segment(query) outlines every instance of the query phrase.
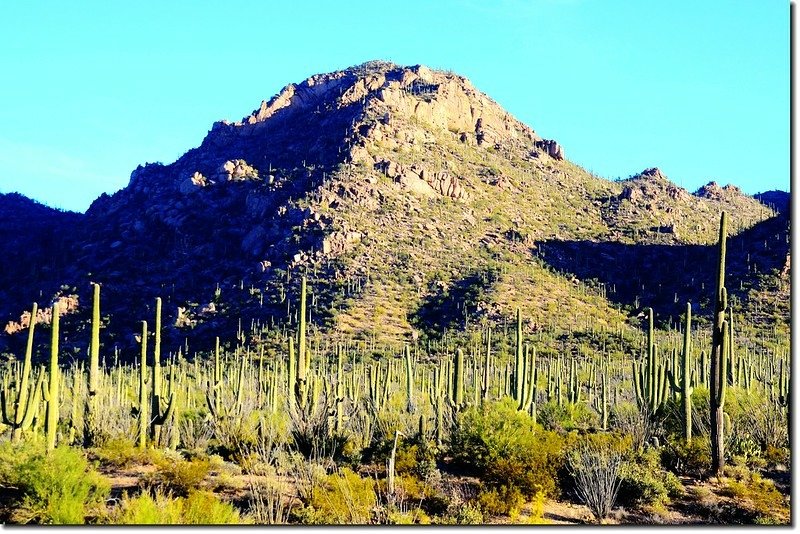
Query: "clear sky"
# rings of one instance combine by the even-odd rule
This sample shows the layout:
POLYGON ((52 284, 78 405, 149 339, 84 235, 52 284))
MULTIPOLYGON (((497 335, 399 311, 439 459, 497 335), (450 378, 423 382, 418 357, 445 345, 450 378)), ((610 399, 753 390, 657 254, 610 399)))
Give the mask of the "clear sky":
POLYGON ((471 78, 473 84, 543 136, 559 140, 571 160, 606 178, 625 177, 656 165, 675 182, 692 191, 711 180, 739 185, 748 193, 789 188, 789 4, 778 0, 504 0, 272 2, 262 1, 4 1, 0 15, 0 192, 19 191, 51 206, 83 211, 97 195, 125 187, 131 171, 140 163, 158 161, 169 163, 200 143, 215 119, 240 119, 292 81, 376 59, 450 69, 471 78))

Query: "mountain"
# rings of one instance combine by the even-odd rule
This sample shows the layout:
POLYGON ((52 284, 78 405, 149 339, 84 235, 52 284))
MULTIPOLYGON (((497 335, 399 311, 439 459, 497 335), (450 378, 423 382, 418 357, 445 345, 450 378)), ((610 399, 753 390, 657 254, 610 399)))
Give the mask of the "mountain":
POLYGON ((282 325, 295 319, 301 272, 310 276, 312 323, 339 339, 394 346, 411 339, 441 340, 445 333, 505 322, 519 306, 531 331, 567 332, 630 329, 640 308, 653 305, 665 325, 677 317, 685 300, 692 298, 701 317, 711 288, 719 214, 724 209, 732 215, 735 293, 746 312, 751 300, 777 302, 756 326, 788 328, 788 305, 780 305, 781 291, 788 292, 788 210, 774 211, 776 192, 765 204, 733 187, 708 184, 693 194, 675 185, 655 167, 620 182, 605 181, 570 162, 558 141, 543 138, 457 74, 375 61, 289 85, 238 122, 216 122, 201 143, 171 164, 151 163, 135 169, 126 188, 95 200, 85 214, 60 213, 11 194, 0 198, 0 321, 7 329, 0 337, 0 349, 17 353, 24 344, 23 313, 34 300, 44 305, 57 296, 73 303, 63 327, 77 357, 85 350, 92 281, 102 284, 103 345, 133 352, 140 319, 152 320, 154 297, 164 298, 166 349, 192 351, 208 347, 215 335, 231 339, 240 331, 261 336, 277 335, 282 325))

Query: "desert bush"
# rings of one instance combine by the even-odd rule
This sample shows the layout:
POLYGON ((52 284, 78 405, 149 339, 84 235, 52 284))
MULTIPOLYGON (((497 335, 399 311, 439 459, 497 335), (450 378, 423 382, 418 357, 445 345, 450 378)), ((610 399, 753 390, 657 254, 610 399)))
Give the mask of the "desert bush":
POLYGON ((583 503, 587 505, 598 521, 607 517, 614 505, 621 482, 620 474, 623 463, 622 441, 606 435, 585 436, 570 452, 568 456, 568 467, 575 480, 578 495, 583 503))
POLYGON ((737 406, 737 419, 741 419, 740 432, 750 438, 764 450, 770 447, 777 448, 789 446, 786 415, 784 409, 762 395, 752 393, 748 395, 735 395, 737 406))
POLYGON ((710 435, 710 406, 709 393, 707 388, 698 385, 694 387, 691 397, 692 401, 692 436, 706 436, 710 435))
POLYGON ((254 441, 240 444, 236 456, 243 469, 249 473, 258 474, 264 474, 270 472, 275 465, 279 454, 285 450, 287 445, 289 419, 285 413, 259 418, 258 427, 254 441))
POLYGON ((101 446, 90 449, 90 454, 103 466, 118 469, 124 469, 134 465, 143 465, 152 464, 161 456, 159 451, 152 449, 146 449, 142 450, 135 446, 130 439, 117 437, 107 440, 101 446))
MULTIPOLYGON (((398 441, 395 460, 395 474, 411 474, 420 478, 424 479, 431 475, 436 469, 436 458, 435 451, 429 443, 425 442, 420 443, 415 437, 410 440, 402 439, 398 441)), ((371 452, 370 460, 375 463, 382 464, 387 464, 394 444, 394 435, 393 437, 376 445, 371 452)))
POLYGON ((431 523, 431 520, 425 511, 419 508, 415 508, 402 511, 397 510, 388 512, 386 516, 385 523, 391 525, 412 525, 416 524, 427 525, 431 523))
POLYGON ((185 496, 199 488, 209 474, 211 467, 210 461, 206 459, 199 459, 185 460, 174 454, 167 454, 156 460, 157 470, 143 478, 143 486, 163 489, 174 493, 180 496, 185 496))
POLYGON ((339 472, 328 475, 322 479, 320 484, 314 487, 311 492, 310 500, 304 510, 299 514, 303 522, 314 524, 344 524, 355 525, 372 523, 377 503, 377 497, 374 479, 362 478, 354 472, 347 468, 342 468, 339 472))
POLYGON ((255 398, 250 395, 245 395, 242 403, 238 404, 236 414, 226 414, 210 419, 213 430, 213 435, 219 447, 219 453, 225 457, 238 453, 244 444, 255 444, 258 438, 257 434, 259 419, 255 398))
POLYGON ((214 434, 214 426, 210 419, 206 417, 203 413, 195 411, 186 411, 181 414, 177 421, 181 443, 184 448, 191 450, 207 450, 210 441, 214 434))
POLYGON ((141 525, 145 524, 168 525, 210 525, 237 524, 241 522, 238 511, 231 505, 220 501, 213 493, 199 491, 193 492, 186 497, 180 497, 174 498, 162 490, 156 490, 152 495, 147 491, 130 498, 126 493, 122 498, 120 504, 108 517, 108 523, 123 525, 141 525))
POLYGON ((763 458, 768 466, 789 465, 791 458, 791 451, 787 448, 781 447, 767 446, 767 447, 763 454, 763 458))
POLYGON ((8 503, 12 508, 9 520, 15 523, 57 524, 84 524, 88 515, 94 514, 99 510, 110 490, 110 486, 105 479, 90 466, 81 452, 65 446, 46 452, 43 446, 27 443, 16 444, 2 443, 0 447, 0 485, 13 489, 11 499, 8 503))
POLYGON ((291 411, 291 434, 293 444, 297 451, 313 462, 318 461, 323 458, 341 457, 347 437, 333 432, 329 415, 333 409, 333 401, 324 395, 320 395, 320 398, 316 406, 309 407, 304 411, 299 409, 291 411))
POLYGON ((537 420, 545 429, 559 432, 563 432, 573 430, 585 430, 599 426, 599 418, 598 414, 583 402, 575 404, 564 403, 563 405, 559 405, 556 401, 551 401, 546 403, 537 409, 537 420))
POLYGON ((505 485, 510 492, 512 486, 518 488, 524 497, 530 498, 540 491, 547 496, 557 496, 559 492, 556 480, 559 470, 565 465, 565 450, 572 437, 563 437, 553 432, 544 430, 536 425, 528 414, 518 411, 515 402, 508 398, 501 401, 486 404, 481 407, 472 407, 459 414, 451 439, 450 449, 456 463, 468 468, 475 469, 485 483, 498 490, 505 485))
POLYGON ((790 514, 788 499, 779 492, 772 481, 764 479, 757 473, 746 471, 727 481, 721 493, 727 496, 734 498, 738 506, 754 514, 753 521, 762 524, 789 524, 790 514))
POLYGON ((565 405, 560 405, 554 401, 550 401, 537 408, 537 422, 544 428, 553 431, 563 431, 571 425, 570 417, 570 413, 568 409, 565 405))
POLYGON ((293 498, 289 492, 289 486, 278 478, 272 477, 261 477, 257 478, 251 478, 248 484, 250 492, 250 496, 248 501, 250 514, 256 524, 285 524, 289 522, 293 506, 293 498))
POLYGON ((610 428, 625 436, 630 436, 633 448, 640 451, 649 441, 653 434, 653 427, 652 420, 646 412, 639 408, 638 404, 631 402, 622 402, 612 407, 610 414, 610 428))
POLYGON ((484 517, 479 504, 468 503, 463 503, 453 509, 453 512, 439 518, 434 518, 433 522, 437 524, 454 525, 479 525, 484 524, 484 517))
POLYGON ((662 451, 662 464, 671 470, 678 473, 698 477, 704 475, 708 470, 711 463, 711 447, 709 438, 706 436, 695 436, 688 444, 681 435, 680 437, 674 435, 669 437, 662 451))
POLYGON ((624 506, 637 507, 664 505, 671 497, 678 496, 683 492, 683 488, 678 478, 672 473, 664 470, 661 465, 659 450, 655 448, 649 448, 639 451, 633 451, 626 459, 620 471, 621 481, 618 499, 618 503, 624 506))
POLYGON ((502 485, 498 487, 489 488, 481 492, 478 497, 478 503, 480 511, 484 514, 488 516, 509 515, 517 515, 525 502, 525 498, 519 488, 515 486, 502 485))

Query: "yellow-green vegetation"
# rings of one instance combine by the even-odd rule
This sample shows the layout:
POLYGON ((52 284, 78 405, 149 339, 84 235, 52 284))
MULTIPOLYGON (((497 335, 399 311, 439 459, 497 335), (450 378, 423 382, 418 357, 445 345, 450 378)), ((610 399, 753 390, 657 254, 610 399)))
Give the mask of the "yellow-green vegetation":
POLYGON ((158 490, 152 494, 148 492, 144 492, 132 497, 125 494, 122 498, 119 505, 103 521, 108 524, 131 525, 218 525, 239 524, 244 522, 239 513, 231 504, 222 502, 212 492, 202 491, 194 491, 185 497, 173 497, 168 493, 158 490))
POLYGON ((142 324, 139 366, 105 365, 90 373, 96 383, 91 395, 81 366, 66 367, 48 397, 57 399, 59 383, 72 385, 68 403, 48 414, 47 445, 59 444, 49 453, 43 446, 44 399, 36 396, 48 371, 31 372, 31 356, 0 371, 8 466, 0 465, 0 482, 13 489, 5 514, 14 522, 224 523, 245 520, 269 524, 463 524, 494 521, 543 522, 544 499, 567 499, 586 504, 600 522, 620 508, 665 519, 676 501, 689 498, 677 476, 705 477, 713 465, 709 355, 714 350, 724 366, 719 370, 726 402, 716 401, 723 423, 721 458, 736 468, 728 494, 763 493, 763 499, 746 497, 755 511, 732 521, 783 521, 774 498, 781 491, 749 471, 773 469, 779 478, 789 460, 788 419, 791 412, 789 343, 776 332, 759 338, 758 346, 745 345, 732 326, 740 321, 733 308, 726 308, 723 346, 710 338, 708 323, 690 321, 691 304, 682 323, 657 331, 652 308, 641 314, 645 328, 638 329, 609 306, 598 315, 605 301, 597 288, 560 286, 558 277, 541 266, 518 264, 496 257, 421 307, 414 324, 435 324, 435 329, 397 345, 372 338, 330 337, 307 321, 316 295, 303 276, 298 301, 289 300, 298 315, 283 329, 254 323, 231 343, 216 343, 212 353, 148 360, 148 328, 142 324), (102 507, 109 488, 86 461, 80 446, 91 442, 87 454, 116 482, 136 476, 123 499, 102 507), (497 311, 503 322, 478 321, 458 300, 476 306, 517 305, 514 321, 497 311), (552 297, 576 314, 557 309, 541 316, 526 303, 519 276, 537 299, 552 297), (21 392, 29 392, 21 422, 9 416, 21 392), (85 421, 78 408, 89 402, 94 409, 85 421), (553 277, 541 291, 532 276, 553 277))
POLYGON ((155 460, 157 470, 146 478, 144 482, 147 486, 162 488, 177 495, 184 496, 201 487, 208 476, 211 469, 211 462, 206 459, 194 459, 188 460, 172 455, 166 455, 155 460))
POLYGON ((773 482, 763 478, 758 472, 751 472, 747 469, 741 470, 730 469, 725 472, 733 476, 725 481, 721 493, 734 499, 737 507, 742 508, 754 515, 753 521, 760 524, 786 524, 790 517, 789 499, 777 490, 773 482))
POLYGON ((331 474, 321 479, 317 485, 311 490, 310 500, 305 508, 298 512, 303 522, 314 524, 345 524, 358 525, 371 523, 376 512, 377 500, 376 485, 374 480, 369 478, 363 478, 348 468, 344 468, 335 473, 331 474))
POLYGON ((138 449, 131 440, 121 437, 114 437, 107 441, 101 447, 95 447, 89 450, 90 456, 98 461, 101 467, 113 469, 124 469, 136 465, 145 465, 154 464, 162 455, 161 450, 147 449, 138 449))
POLYGON ((1 442, 0 447, 0 487, 10 490, 8 499, 3 504, 4 512, 12 522, 38 524, 82 524, 89 522, 101 512, 110 488, 108 482, 90 466, 81 451, 64 446, 47 451, 42 443, 19 443, 1 442))
POLYGON ((513 401, 507 399, 479 407, 472 407, 458 415, 451 440, 450 446, 454 459, 465 466, 479 470, 484 483, 491 489, 485 501, 493 506, 497 501, 508 503, 508 510, 541 493, 548 497, 558 497, 557 473, 563 466, 572 437, 540 429, 527 414, 519 411, 513 401))

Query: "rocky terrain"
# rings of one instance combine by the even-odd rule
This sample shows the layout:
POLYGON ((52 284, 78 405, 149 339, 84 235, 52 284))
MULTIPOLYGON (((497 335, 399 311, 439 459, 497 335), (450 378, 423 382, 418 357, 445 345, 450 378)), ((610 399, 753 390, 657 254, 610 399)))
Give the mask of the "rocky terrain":
POLYGON ((532 330, 568 331, 592 328, 628 329, 643 306, 655 306, 661 325, 675 319, 687 299, 698 304, 697 314, 707 314, 714 258, 709 245, 715 242, 720 210, 731 213, 733 292, 756 328, 788 330, 789 253, 787 193, 770 192, 757 199, 713 182, 692 193, 677 186, 655 167, 617 183, 599 178, 568 161, 568 148, 522 124, 458 74, 376 61, 289 85, 238 122, 215 122, 201 144, 170 164, 148 163, 133 170, 128 187, 95 200, 85 214, 58 212, 15 194, 0 195, 0 337, 0 353, 18 353, 26 336, 17 334, 33 301, 44 307, 58 295, 73 303, 62 325, 76 357, 86 348, 91 282, 102 284, 105 347, 133 349, 139 321, 150 317, 154 297, 164 298, 168 351, 207 349, 215 335, 232 337, 256 324, 279 326, 293 319, 300 272, 311 279, 313 324, 340 337, 396 345, 411 338, 438 339, 448 329, 504 322, 519 305, 532 330))

